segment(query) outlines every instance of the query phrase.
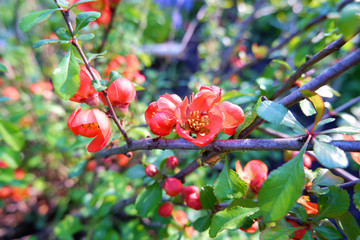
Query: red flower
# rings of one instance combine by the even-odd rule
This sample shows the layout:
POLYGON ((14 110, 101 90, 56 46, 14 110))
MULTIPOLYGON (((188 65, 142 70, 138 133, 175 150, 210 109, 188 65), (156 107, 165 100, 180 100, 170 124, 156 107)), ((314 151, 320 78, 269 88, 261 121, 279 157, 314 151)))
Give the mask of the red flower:
POLYGON ((255 220, 251 227, 250 227, 246 229, 240 227, 240 231, 241 230, 248 233, 255 233, 257 231, 258 227, 258 222, 259 221, 255 220))
POLYGON ((189 194, 185 199, 185 201, 188 207, 189 207, 193 209, 198 210, 202 209, 202 206, 200 200, 200 194, 197 192, 196 192, 189 194))
POLYGON ((241 108, 229 102, 220 102, 221 98, 221 88, 214 86, 202 86, 197 94, 188 103, 187 98, 176 108, 176 115, 178 122, 176 126, 176 131, 181 137, 186 139, 198 146, 207 146, 216 136, 222 130, 227 134, 233 134, 236 128, 244 119, 244 115, 241 108))
POLYGON ((177 106, 181 103, 181 98, 175 94, 170 95, 166 94, 161 96, 156 102, 151 103, 145 112, 145 118, 146 122, 149 126, 152 133, 159 136, 165 136, 169 134, 172 130, 176 123, 175 110, 177 106))
POLYGON ((307 196, 302 196, 296 201, 300 204, 303 205, 308 215, 309 214, 317 214, 318 212, 318 204, 310 202, 309 197, 307 196))
POLYGON ((170 202, 166 202, 162 204, 158 209, 158 214, 163 217, 165 218, 171 216, 173 209, 173 207, 171 203, 170 202))
POLYGON ((176 210, 173 216, 174 221, 181 226, 185 226, 186 225, 188 221, 187 214, 186 215, 185 211, 181 210, 177 210, 177 212, 176 210))
MULTIPOLYGON (((136 90, 134 85, 132 82, 125 78, 120 78, 118 79, 117 79, 111 83, 107 90, 109 99, 114 108, 118 109, 121 113, 125 114, 127 113, 129 104, 133 101, 136 95, 136 90)), ((103 98, 102 94, 101 97, 103 98)))
POLYGON ((74 135, 80 135, 91 138, 96 137, 90 143, 86 149, 90 152, 94 152, 98 151, 104 147, 107 143, 109 139, 111 132, 111 124, 109 119, 106 114, 97 109, 81 110, 80 105, 70 116, 68 122, 68 126, 74 135))
POLYGON ((15 101, 19 100, 20 99, 20 95, 18 91, 15 87, 9 86, 10 87, 5 87, 2 92, 4 97, 10 98, 11 99, 15 101))
MULTIPOLYGON (((72 101, 82 103, 86 103, 91 106, 98 106, 101 101, 99 98, 98 93, 91 84, 92 84, 92 77, 85 65, 82 65, 80 69, 79 78, 80 76, 80 84, 79 88, 72 98, 69 99, 72 101)), ((102 79, 98 71, 95 69, 91 67, 92 71, 97 79, 100 80, 102 79)))
POLYGON ((259 191, 262 184, 266 179, 267 178, 268 170, 267 166, 262 161, 258 160, 252 160, 247 163, 244 168, 244 171, 242 168, 239 160, 238 160, 235 165, 236 172, 238 173, 239 177, 247 183, 252 191, 257 194, 259 191))
POLYGON ((175 178, 169 178, 167 179, 166 179, 163 185, 163 189, 164 189, 167 195, 171 196, 175 196, 179 194, 182 190, 183 189, 183 185, 182 185, 181 181, 175 178))
MULTIPOLYGON (((100 25, 107 25, 110 21, 112 13, 111 8, 110 10, 110 5, 108 0, 96 0, 98 1, 87 2, 80 4, 76 7, 80 9, 80 10, 87 11, 97 11, 101 13, 101 16, 97 19, 94 21, 96 22, 100 25)), ((74 4, 75 3, 79 1, 77 0, 69 0, 70 4, 74 4)))
POLYGON ((132 159, 133 155, 133 154, 134 153, 130 152, 127 154, 131 156, 129 158, 127 155, 123 154, 118 154, 116 155, 117 159, 117 161, 118 165, 123 167, 127 165, 130 160, 132 159))
POLYGON ((29 89, 33 94, 38 95, 42 95, 45 99, 49 99, 51 98, 53 94, 52 89, 53 91, 53 86, 51 82, 45 81, 41 81, 34 83, 29 86, 29 89))
MULTIPOLYGON (((292 240, 298 240, 302 239, 302 238, 306 231, 305 226, 303 229, 297 230, 294 232, 294 236, 293 236, 292 240)), ((295 221, 290 219, 284 219, 294 227, 304 227, 302 226, 295 221)))

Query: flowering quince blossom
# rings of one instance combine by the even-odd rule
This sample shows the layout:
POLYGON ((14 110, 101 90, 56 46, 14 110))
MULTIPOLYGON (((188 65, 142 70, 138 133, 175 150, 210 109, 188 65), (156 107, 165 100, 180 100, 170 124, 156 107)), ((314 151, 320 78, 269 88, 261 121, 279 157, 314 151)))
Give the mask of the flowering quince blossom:
POLYGON ((3 96, 11 99, 15 101, 19 100, 20 99, 20 95, 18 91, 15 87, 9 86, 10 87, 5 87, 2 92, 3 96))
MULTIPOLYGON (((132 82, 125 78, 119 78, 112 82, 108 88, 107 91, 109 99, 113 107, 120 111, 120 113, 125 114, 127 113, 129 104, 135 99, 136 94, 136 90, 134 85, 132 82)), ((103 99, 103 95, 101 95, 101 97, 105 103, 105 99, 103 99)))
POLYGON ((49 99, 51 98, 53 94, 52 89, 53 91, 53 86, 51 82, 45 81, 38 81, 40 82, 33 83, 29 86, 29 90, 34 94, 37 95, 42 95, 45 99, 49 99))
MULTIPOLYGON (((102 103, 99 97, 99 94, 94 88, 91 84, 93 79, 90 73, 84 64, 80 68, 79 76, 80 78, 80 84, 79 88, 72 98, 70 98, 70 101, 72 101, 80 103, 86 103, 91 106, 95 107, 102 103)), ((93 73, 98 80, 102 79, 98 71, 95 69, 91 67, 93 73)))
POLYGON ((247 163, 243 170, 242 168, 239 159, 235 164, 235 169, 240 178, 245 181, 248 185, 250 190, 256 194, 259 192, 260 188, 267 177, 268 171, 266 164, 259 160, 252 160, 247 163))
POLYGON ((177 105, 178 105, 182 102, 180 97, 175 94, 170 95, 166 94, 161 96, 156 102, 151 103, 145 112, 145 118, 146 122, 149 126, 152 133, 158 136, 165 136, 169 134, 172 130, 176 123, 175 110, 177 105))
POLYGON ((222 130, 227 134, 234 135, 236 127, 244 120, 244 113, 240 107, 227 101, 221 102, 221 88, 214 86, 202 86, 197 94, 188 102, 187 98, 179 105, 177 107, 175 113, 178 121, 176 127, 176 132, 183 138, 200 147, 208 145, 217 135, 222 130))
MULTIPOLYGON (((105 25, 109 24, 111 18, 112 12, 110 8, 110 5, 108 0, 96 0, 98 1, 94 1, 82 3, 77 6, 77 8, 83 11, 97 11, 101 13, 101 16, 97 19, 94 21, 100 25, 105 25)), ((77 0, 69 0, 70 4, 74 4, 75 3, 79 1, 77 0)))
POLYGON ((111 124, 109 119, 104 112, 97 109, 93 109, 81 110, 81 106, 77 106, 79 107, 70 115, 68 122, 68 127, 75 136, 80 135, 91 138, 95 137, 90 143, 86 149, 90 152, 94 152, 98 151, 104 147, 107 143, 109 139, 111 132, 111 124))

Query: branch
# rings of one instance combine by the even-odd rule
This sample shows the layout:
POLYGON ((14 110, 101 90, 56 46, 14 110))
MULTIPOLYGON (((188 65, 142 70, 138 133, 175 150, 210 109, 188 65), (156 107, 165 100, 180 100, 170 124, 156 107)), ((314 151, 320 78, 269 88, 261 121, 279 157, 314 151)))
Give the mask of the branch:
MULTIPOLYGON (((73 44, 79 53, 83 61, 93 80, 94 80, 99 84, 100 84, 98 79, 96 79, 95 75, 90 66, 89 62, 86 57, 78 42, 78 41, 75 37, 74 32, 69 16, 69 11, 65 10, 58 4, 58 0, 54 0, 54 1, 60 10, 63 16, 67 26, 71 35, 72 39, 71 43, 73 44)), ((120 131, 128 145, 130 145, 132 141, 129 139, 127 135, 114 110, 109 98, 108 97, 106 92, 102 90, 102 93, 104 97, 109 108, 110 113, 112 117, 112 118, 120 131)))

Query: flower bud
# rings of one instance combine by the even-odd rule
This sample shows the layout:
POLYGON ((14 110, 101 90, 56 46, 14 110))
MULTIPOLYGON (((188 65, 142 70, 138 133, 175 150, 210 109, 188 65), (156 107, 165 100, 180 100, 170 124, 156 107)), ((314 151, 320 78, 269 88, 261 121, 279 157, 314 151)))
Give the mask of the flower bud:
POLYGON ((95 160, 91 160, 87 162, 86 166, 86 170, 89 171, 94 171, 96 167, 97 164, 95 160))
POLYGON ((116 155, 117 159, 118 165, 123 167, 127 165, 132 158, 133 157, 133 153, 131 152, 130 152, 127 154, 131 156, 129 158, 127 155, 123 154, 118 154, 116 155))
POLYGON ((176 210, 173 216, 174 221, 181 226, 185 226, 186 225, 188 221, 187 214, 186 215, 185 211, 181 210, 177 210, 177 212, 176 210))
POLYGON ((165 203, 161 205, 158 209, 158 214, 163 217, 167 217, 171 216, 173 208, 172 204, 168 202, 165 202, 165 203))
POLYGON ((186 198, 185 197, 185 201, 188 207, 189 207, 196 210, 200 210, 202 207, 200 200, 200 194, 196 192, 195 192, 191 194, 186 198))
POLYGON ((148 164, 145 169, 145 173, 148 177, 152 177, 151 178, 157 175, 158 171, 157 167, 153 164, 148 164))
POLYGON ((11 187, 7 186, 4 186, 0 188, 0 199, 4 199, 9 197, 11 195, 12 191, 11 187))
POLYGON ((134 85, 132 82, 125 78, 120 78, 118 79, 117 79, 111 83, 107 90, 109 99, 114 108, 121 112, 119 113, 125 114, 127 113, 129 104, 133 101, 136 95, 136 90, 134 85))
POLYGON ((189 185, 191 186, 185 186, 182 191, 182 194, 185 199, 188 198, 189 195, 193 193, 199 193, 199 188, 193 185, 189 185))
POLYGON ((181 181, 175 178, 167 178, 164 183, 163 188, 165 191, 167 195, 171 196, 175 196, 179 194, 182 190, 183 189, 183 185, 182 185, 181 181))
POLYGON ((171 156, 167 158, 166 161, 166 167, 169 169, 175 169, 178 165, 178 160, 175 156, 171 156))
POLYGON ((16 180, 21 180, 25 177, 25 173, 22 169, 18 168, 16 170, 15 168, 14 177, 16 180))

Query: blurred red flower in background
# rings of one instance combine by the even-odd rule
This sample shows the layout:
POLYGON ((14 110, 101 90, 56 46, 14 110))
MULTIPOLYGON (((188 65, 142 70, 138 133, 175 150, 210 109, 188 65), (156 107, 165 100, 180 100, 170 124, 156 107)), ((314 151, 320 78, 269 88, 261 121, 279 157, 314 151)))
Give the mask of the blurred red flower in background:
POLYGON ((42 95, 45 99, 49 99, 51 98, 53 94, 52 89, 53 91, 53 86, 51 82, 45 81, 39 81, 35 83, 32 83, 29 87, 29 89, 33 94, 38 95, 42 95))
MULTIPOLYGON (((94 21, 100 25, 105 25, 109 24, 112 14, 112 12, 110 8, 110 5, 108 0, 96 0, 98 1, 94 1, 82 3, 77 6, 77 8, 83 11, 96 11, 101 13, 101 16, 97 19, 94 21)), ((79 1, 80 0, 69 0, 70 4, 73 4, 79 1)))
POLYGON ((109 119, 104 112, 97 109, 93 109, 81 110, 80 105, 70 116, 68 122, 68 127, 72 132, 75 136, 80 135, 91 138, 95 137, 90 143, 86 149, 90 152, 94 152, 98 151, 104 147, 107 143, 109 139, 111 132, 111 124, 109 119))
POLYGON ((18 91, 15 87, 9 86, 10 87, 5 87, 2 92, 3 96, 11 99, 15 101, 19 100, 20 99, 20 95, 18 91))

